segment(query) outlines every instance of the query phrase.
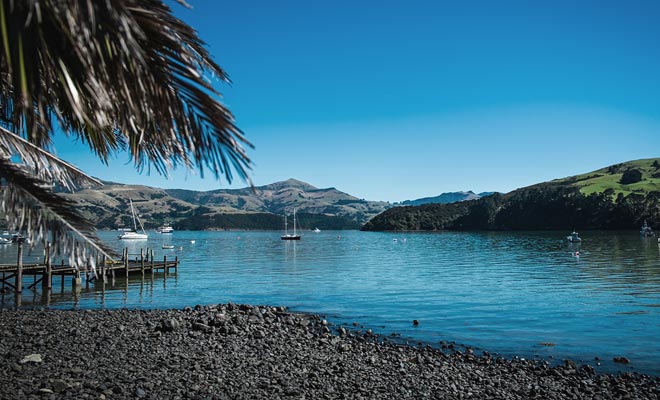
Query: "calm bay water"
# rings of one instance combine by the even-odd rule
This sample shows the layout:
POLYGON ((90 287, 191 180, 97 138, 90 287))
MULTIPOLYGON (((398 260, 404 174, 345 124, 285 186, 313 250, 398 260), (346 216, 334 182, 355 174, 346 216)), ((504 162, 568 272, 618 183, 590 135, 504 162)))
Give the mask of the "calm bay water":
MULTIPOLYGON (((294 310, 323 314, 336 323, 358 322, 385 336, 395 332, 410 340, 436 344, 440 341, 454 341, 499 354, 560 359, 567 358, 596 365, 595 356, 602 359, 602 371, 633 370, 659 375, 660 369, 660 249, 655 238, 643 239, 633 232, 584 232, 579 257, 573 256, 576 248, 566 242, 562 232, 372 233, 354 231, 306 233, 300 242, 281 242, 278 232, 178 232, 170 236, 151 233, 148 241, 128 243, 116 240, 116 232, 101 232, 101 237, 119 250, 128 244, 130 253, 139 253, 140 247, 153 247, 157 258, 178 256, 181 261, 178 275, 165 278, 158 273, 154 280, 131 277, 129 281, 118 277, 114 285, 108 284, 103 292, 99 283, 74 295, 68 281, 62 294, 56 277, 50 308, 181 308, 189 305, 233 302, 238 303, 285 305, 294 310), (628 366, 612 363, 613 356, 625 356, 633 362, 628 366), (163 243, 176 245, 175 250, 161 250, 163 243), (420 320, 419 326, 412 327, 412 319, 420 320)), ((43 304, 40 292, 25 291, 22 300, 23 308, 43 304)), ((15 261, 15 246, 0 247, 0 259, 15 261)), ((15 307, 13 295, 4 295, 0 300, 3 307, 15 307)), ((34 250, 27 257, 40 257, 42 252, 34 250)))

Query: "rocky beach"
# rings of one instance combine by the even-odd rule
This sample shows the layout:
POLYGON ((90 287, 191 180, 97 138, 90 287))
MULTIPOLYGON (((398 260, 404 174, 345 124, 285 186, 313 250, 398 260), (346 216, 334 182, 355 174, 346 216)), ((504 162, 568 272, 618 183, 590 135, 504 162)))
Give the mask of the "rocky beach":
POLYGON ((373 334, 369 329, 332 327, 320 316, 292 313, 281 307, 223 304, 173 310, 0 310, 0 398, 5 399, 299 399, 400 399, 405 398, 476 399, 660 399, 660 378, 634 373, 596 374, 592 368, 567 361, 561 366, 551 367, 545 361, 500 358, 466 349, 449 351, 431 347, 398 344, 373 334))

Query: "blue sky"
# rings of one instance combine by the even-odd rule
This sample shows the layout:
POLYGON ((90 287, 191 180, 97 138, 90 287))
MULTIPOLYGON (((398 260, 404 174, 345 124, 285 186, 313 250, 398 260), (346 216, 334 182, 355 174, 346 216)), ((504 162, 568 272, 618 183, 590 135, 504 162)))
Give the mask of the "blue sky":
MULTIPOLYGON (((320 187, 334 187, 364 199, 398 201, 460 190, 505 192, 534 183, 590 171, 622 161, 660 156, 660 23, 660 2, 654 1, 387 1, 190 1, 192 11, 173 4, 174 13, 198 30, 215 59, 230 75, 233 85, 217 85, 255 149, 248 153, 255 163, 250 176, 257 186, 293 177, 320 187)), ((139 175, 121 154, 106 167, 75 145, 57 140, 57 154, 101 179, 163 187, 202 190, 246 186, 239 180, 230 185, 176 170, 168 180, 154 173, 139 175)))

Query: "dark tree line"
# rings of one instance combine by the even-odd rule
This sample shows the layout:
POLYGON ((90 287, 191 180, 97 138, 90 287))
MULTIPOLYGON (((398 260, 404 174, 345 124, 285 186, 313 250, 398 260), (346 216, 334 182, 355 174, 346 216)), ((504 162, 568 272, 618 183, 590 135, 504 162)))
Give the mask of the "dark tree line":
POLYGON ((505 195, 496 194, 476 200, 449 204, 434 204, 421 206, 399 207, 388 210, 369 221, 362 229, 378 231, 401 230, 513 230, 638 229, 646 219, 651 226, 660 226, 660 192, 654 191, 647 194, 633 193, 625 196, 620 192, 616 197, 611 189, 603 192, 584 195, 577 188, 562 186, 539 185, 532 187, 518 190, 505 195))

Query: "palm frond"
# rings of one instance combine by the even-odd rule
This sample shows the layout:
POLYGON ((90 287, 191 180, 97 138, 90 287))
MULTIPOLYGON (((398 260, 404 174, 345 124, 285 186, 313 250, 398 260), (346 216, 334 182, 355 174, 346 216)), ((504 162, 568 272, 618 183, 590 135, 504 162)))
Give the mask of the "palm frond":
POLYGON ((218 179, 224 176, 230 183, 234 173, 248 182, 247 172, 252 165, 245 148, 253 147, 235 123, 233 115, 219 100, 219 94, 211 83, 210 76, 230 84, 228 76, 211 58, 195 30, 174 16, 168 6, 159 0, 115 0, 93 1, 65 0, 0 0, 0 175, 4 180, 2 209, 13 221, 17 228, 26 227, 43 240, 50 229, 53 238, 61 241, 79 257, 84 247, 74 245, 75 236, 86 241, 90 248, 108 253, 94 234, 93 227, 76 213, 75 205, 54 194, 46 183, 57 182, 71 189, 83 184, 98 183, 78 169, 55 156, 52 140, 55 131, 60 128, 73 139, 85 143, 103 161, 120 151, 127 150, 138 170, 153 169, 162 174, 174 167, 197 168, 202 175, 208 170, 218 179), (11 157, 18 157, 22 164, 13 163, 11 157))
POLYGON ((0 157, 0 177, 5 185, 1 187, 1 194, 3 210, 10 226, 18 231, 27 232, 30 238, 43 243, 50 241, 58 244, 58 249, 69 255, 71 265, 82 266, 87 264, 82 261, 87 259, 94 269, 94 258, 88 250, 92 249, 111 258, 115 257, 114 252, 97 238, 93 224, 79 215, 76 211, 76 204, 66 198, 54 193, 46 182, 38 180, 32 172, 4 157, 0 157), (79 240, 83 241, 81 246, 79 240))
POLYGON ((158 0, 116 0, 85 2, 74 0, 24 0, 20 2, 1 0, 0 15, 2 37, 0 53, 0 73, 7 77, 8 84, 0 87, 0 103, 15 110, 6 122, 11 124, 10 131, 24 132, 27 140, 41 147, 49 147, 54 118, 67 132, 85 142, 103 160, 118 149, 127 149, 139 170, 154 168, 158 172, 166 175, 169 169, 180 165, 187 167, 195 166, 202 174, 209 169, 217 180, 222 176, 231 182, 234 172, 245 180, 251 163, 246 151, 251 145, 237 126, 230 111, 218 101, 219 94, 208 81, 210 75, 229 83, 229 77, 212 59, 194 30, 172 14, 168 6, 158 0), (111 126, 126 140, 116 140, 103 132, 111 126))
POLYGON ((101 182, 91 177, 76 167, 68 163, 48 152, 26 141, 26 140, 4 128, 0 127, 0 156, 7 158, 12 155, 17 156, 35 176, 39 180, 46 182, 57 182, 65 188, 71 191, 83 185, 101 185, 101 182))

